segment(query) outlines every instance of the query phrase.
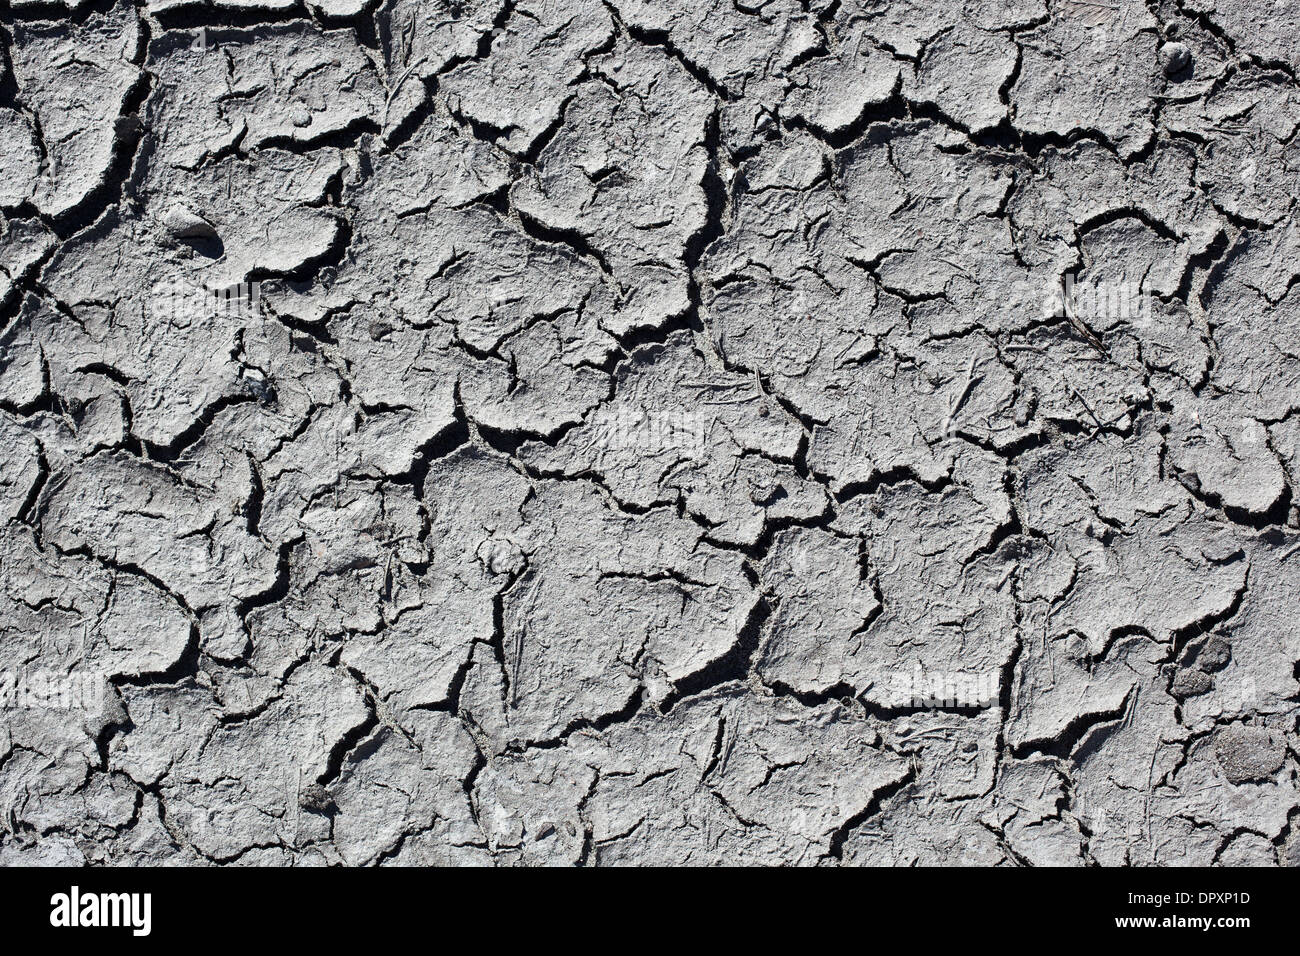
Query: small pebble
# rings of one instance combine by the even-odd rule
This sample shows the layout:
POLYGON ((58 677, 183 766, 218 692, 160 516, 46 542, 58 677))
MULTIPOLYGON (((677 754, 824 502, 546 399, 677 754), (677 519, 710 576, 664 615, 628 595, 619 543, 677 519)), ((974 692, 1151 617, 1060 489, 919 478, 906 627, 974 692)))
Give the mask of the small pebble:
POLYGON ((1215 754, 1228 780, 1235 784, 1269 779, 1284 764, 1286 757, 1285 739, 1262 727, 1234 724, 1216 733, 1215 754))
POLYGON ((1198 670, 1183 668, 1178 670, 1172 682, 1171 693, 1180 700, 1199 696, 1212 690, 1214 686, 1213 680, 1206 674, 1198 670))
POLYGON ((214 238, 217 234, 215 228, 205 220, 183 206, 173 205, 163 215, 162 222, 165 227, 174 238, 214 238))
POLYGON ((1158 57, 1164 74, 1171 77, 1183 71, 1191 62, 1191 53, 1188 47, 1180 42, 1167 42, 1161 46, 1158 52, 1158 57))
POLYGON ((1204 672, 1215 672, 1223 669, 1231 660, 1231 644, 1219 637, 1213 637, 1205 644, 1196 657, 1196 664, 1204 672))
POLYGON ((114 135, 119 141, 129 140, 140 133, 144 126, 138 116, 130 115, 121 117, 114 121, 114 135))
POLYGON ((314 783, 301 790, 299 802, 302 808, 321 813, 327 812, 335 806, 333 797, 325 787, 318 783, 314 783))

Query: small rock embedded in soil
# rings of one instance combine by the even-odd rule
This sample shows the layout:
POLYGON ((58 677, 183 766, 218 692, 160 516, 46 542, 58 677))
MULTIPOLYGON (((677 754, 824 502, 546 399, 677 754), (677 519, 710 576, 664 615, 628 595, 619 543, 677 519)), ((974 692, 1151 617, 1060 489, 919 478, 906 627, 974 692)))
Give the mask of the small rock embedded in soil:
POLYGON ((1215 754, 1228 780, 1235 784, 1265 780, 1269 778, 1281 767, 1286 755, 1285 741, 1266 728, 1235 724, 1219 732, 1215 744, 1215 754))
POLYGON ((324 813, 334 808, 335 804, 333 797, 325 787, 318 783, 313 783, 302 790, 299 801, 301 807, 310 811, 324 813))
POLYGON ((1185 70, 1190 64, 1192 59, 1190 50, 1184 43, 1177 41, 1170 41, 1161 46, 1158 53, 1160 64, 1165 75, 1171 77, 1185 70))
POLYGON ((172 205, 164 215, 162 221, 167 230, 174 238, 181 239, 191 238, 195 239, 214 238, 217 234, 215 228, 208 222, 185 207, 178 205, 172 205))

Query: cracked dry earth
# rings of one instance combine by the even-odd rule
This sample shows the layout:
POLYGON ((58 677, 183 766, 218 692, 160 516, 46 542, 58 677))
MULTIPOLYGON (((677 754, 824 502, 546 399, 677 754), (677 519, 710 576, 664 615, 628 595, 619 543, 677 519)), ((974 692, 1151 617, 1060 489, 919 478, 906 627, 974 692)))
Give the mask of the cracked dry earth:
POLYGON ((0 33, 0 672, 0 864, 1291 864, 1300 860, 1297 742, 1300 570, 1300 233, 1300 4, 1265 0, 343 0, 8 0, 0 33))

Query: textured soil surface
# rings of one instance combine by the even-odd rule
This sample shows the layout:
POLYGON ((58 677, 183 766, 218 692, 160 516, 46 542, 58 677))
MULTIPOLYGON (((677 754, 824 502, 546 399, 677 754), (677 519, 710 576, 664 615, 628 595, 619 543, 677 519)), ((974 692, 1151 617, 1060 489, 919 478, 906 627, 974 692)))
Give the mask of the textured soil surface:
POLYGON ((1300 4, 1264 0, 117 0, 8 1, 0 41, 0 864, 1293 864, 1300 860, 1297 724, 1300 662, 1300 143, 1300 4))

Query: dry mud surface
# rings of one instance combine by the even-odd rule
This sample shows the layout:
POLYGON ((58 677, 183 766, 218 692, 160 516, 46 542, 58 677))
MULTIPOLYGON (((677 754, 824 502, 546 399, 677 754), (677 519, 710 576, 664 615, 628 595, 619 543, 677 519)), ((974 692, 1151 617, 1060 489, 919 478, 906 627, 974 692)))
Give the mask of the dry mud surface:
POLYGON ((1295 864, 1300 856, 1297 748, 1300 426, 1300 3, 1265 0, 231 0, 11 0, 0 20, 0 864, 1295 864))

